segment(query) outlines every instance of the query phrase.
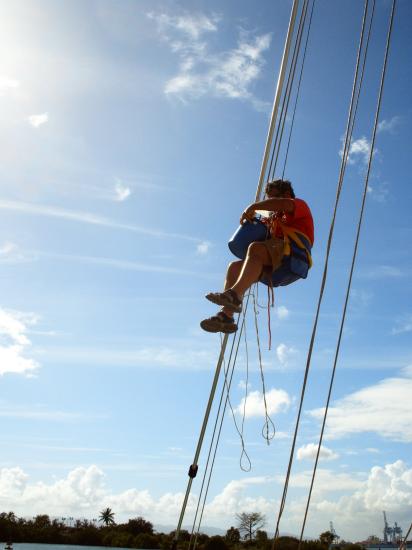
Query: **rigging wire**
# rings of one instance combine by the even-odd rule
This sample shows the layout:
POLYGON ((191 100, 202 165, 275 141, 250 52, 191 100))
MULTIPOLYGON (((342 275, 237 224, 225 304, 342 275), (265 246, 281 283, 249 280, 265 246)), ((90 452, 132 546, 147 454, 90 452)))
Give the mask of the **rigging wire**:
POLYGON ((284 163, 282 173, 282 179, 284 178, 288 157, 292 134, 293 132, 294 124, 298 101, 300 93, 301 84, 307 51, 313 16, 315 3, 316 0, 313 0, 312 5, 307 34, 305 44, 301 67, 300 73, 294 105, 292 118, 290 126, 289 135, 285 155, 284 163))
MULTIPOLYGON (((341 322, 331 377, 322 425, 312 477, 309 493, 308 497, 300 536, 299 547, 300 548, 306 523, 320 453, 333 386, 346 316, 354 270, 356 261, 366 199, 369 179, 372 163, 377 130, 386 71, 396 3, 396 0, 393 0, 388 31, 382 71, 371 141, 367 169, 365 177, 362 200, 357 229, 352 259, 341 322)), ((375 5, 374 1, 370 25, 371 30, 375 5)))
POLYGON ((350 130, 352 117, 354 110, 354 101, 357 85, 361 54, 364 37, 368 0, 365 0, 365 6, 363 18, 354 79, 347 124, 345 135, 345 141, 338 182, 334 208, 330 226, 323 272, 317 307, 309 347, 305 369, 300 401, 293 439, 285 481, 281 502, 278 514, 272 548, 274 549, 275 542, 279 535, 279 528, 280 522, 285 506, 297 438, 305 393, 317 328, 322 301, 327 278, 328 265, 337 211, 339 204, 344 175, 351 137, 350 130))
POLYGON ((303 30, 306 19, 308 0, 304 0, 300 17, 299 24, 295 39, 293 48, 292 59, 289 68, 285 91, 283 95, 282 103, 275 138, 273 142, 271 158, 268 172, 267 181, 273 179, 273 175, 275 171, 279 155, 280 147, 282 139, 284 126, 287 115, 290 98, 294 80, 297 62, 300 51, 301 39, 303 34, 303 30))

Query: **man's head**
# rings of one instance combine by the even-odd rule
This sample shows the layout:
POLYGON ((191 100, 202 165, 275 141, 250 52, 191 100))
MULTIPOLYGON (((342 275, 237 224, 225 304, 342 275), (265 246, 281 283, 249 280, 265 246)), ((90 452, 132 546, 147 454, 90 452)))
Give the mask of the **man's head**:
POLYGON ((266 184, 265 191, 266 195, 271 198, 295 198, 295 194, 292 186, 290 181, 281 179, 277 179, 270 181, 266 184))

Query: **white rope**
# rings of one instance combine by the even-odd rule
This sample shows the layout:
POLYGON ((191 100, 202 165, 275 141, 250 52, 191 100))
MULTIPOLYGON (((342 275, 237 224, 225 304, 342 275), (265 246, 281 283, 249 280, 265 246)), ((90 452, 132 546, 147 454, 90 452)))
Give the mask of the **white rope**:
POLYGON ((273 422, 268 413, 268 409, 267 405, 265 381, 263 369, 261 351, 259 333, 257 317, 258 316, 257 303, 257 299, 254 294, 253 296, 254 318, 255 322, 255 326, 257 341, 259 368, 261 378, 262 386, 262 391, 264 406, 265 421, 262 430, 262 436, 266 441, 269 446, 271 440, 275 437, 276 430, 273 422))

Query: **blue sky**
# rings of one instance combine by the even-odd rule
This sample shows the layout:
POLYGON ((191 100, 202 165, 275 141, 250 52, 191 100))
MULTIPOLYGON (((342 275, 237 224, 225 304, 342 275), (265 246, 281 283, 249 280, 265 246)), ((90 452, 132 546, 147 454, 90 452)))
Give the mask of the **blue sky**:
MULTIPOLYGON (((111 506, 118 521, 140 514, 157 525, 176 525, 219 350, 219 337, 202 332, 198 322, 215 311, 203 294, 220 288, 230 255, 226 244, 243 210, 255 193, 291 4, 287 2, 143 1, 2 1, 0 100, 1 111, 0 222, 0 353, 2 438, 0 444, 0 508, 24 515, 45 514, 94 518, 103 507, 111 506)), ((332 522, 345 539, 361 539, 382 530, 382 510, 406 529, 412 518, 411 395, 412 390, 410 217, 411 191, 409 172, 412 5, 399 0, 358 259, 321 462, 306 531, 307 536, 318 536, 332 522)), ((317 3, 286 174, 298 194, 311 205, 315 221, 314 266, 308 279, 278 291, 272 317, 273 350, 269 351, 265 308, 259 311, 259 323, 269 407, 279 433, 269 447, 262 438, 262 398, 252 314, 248 316, 249 386, 245 438, 253 469, 247 474, 239 469, 240 444, 231 417, 227 414, 203 524, 228 529, 239 511, 265 512, 272 531, 287 463, 308 344, 315 311, 334 199, 363 7, 361 2, 344 2, 317 3)), ((337 222, 328 281, 316 343, 288 503, 280 530, 299 533, 319 426, 319 410, 324 406, 358 215, 390 5, 387 0, 378 0, 370 57, 337 222)), ((231 398, 235 410, 242 410, 246 373, 246 352, 242 343, 231 398)), ((198 494, 204 456, 192 494, 198 494)), ((191 501, 185 525, 190 525, 194 505, 191 501)))

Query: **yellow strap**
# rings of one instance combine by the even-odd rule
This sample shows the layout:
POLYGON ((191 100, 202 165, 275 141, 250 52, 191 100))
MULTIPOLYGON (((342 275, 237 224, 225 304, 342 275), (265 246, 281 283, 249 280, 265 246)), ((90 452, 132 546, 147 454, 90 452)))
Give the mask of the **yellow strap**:
POLYGON ((298 246, 300 248, 306 251, 307 256, 309 265, 309 268, 311 268, 313 264, 311 254, 310 252, 299 237, 299 234, 305 238, 309 243, 311 242, 309 238, 304 233, 300 231, 296 231, 296 230, 283 224, 278 222, 284 235, 285 243, 285 255, 291 255, 290 240, 294 241, 298 246))

